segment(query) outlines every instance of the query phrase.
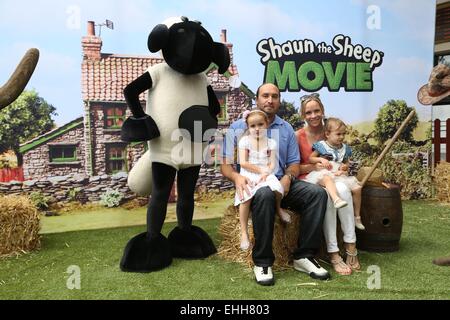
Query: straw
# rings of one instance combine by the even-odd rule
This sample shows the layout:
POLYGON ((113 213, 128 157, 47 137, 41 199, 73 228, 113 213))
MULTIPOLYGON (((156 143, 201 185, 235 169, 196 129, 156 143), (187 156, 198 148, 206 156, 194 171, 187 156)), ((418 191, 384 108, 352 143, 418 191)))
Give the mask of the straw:
POLYGON ((40 216, 36 208, 28 197, 22 196, 5 196, 0 198, 0 257, 11 256, 18 255, 22 253, 26 253, 39 248, 40 246, 39 226, 40 216))

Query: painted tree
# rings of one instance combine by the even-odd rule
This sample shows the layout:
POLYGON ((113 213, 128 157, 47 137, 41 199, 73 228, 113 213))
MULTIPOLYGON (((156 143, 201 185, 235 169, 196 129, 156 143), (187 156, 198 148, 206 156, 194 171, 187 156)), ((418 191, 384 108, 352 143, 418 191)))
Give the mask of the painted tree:
POLYGON ((12 150, 16 153, 20 165, 22 161, 19 152, 19 148, 20 144, 48 131, 55 127, 54 120, 50 117, 56 114, 55 109, 52 105, 47 103, 35 90, 24 91, 17 99, 14 103, 3 109, 0 113, 0 153, 4 152, 8 150, 12 150))
POLYGON ((300 117, 300 116, 293 103, 287 102, 284 100, 282 100, 279 111, 278 111, 277 115, 291 124, 295 130, 299 129, 303 124, 303 122, 300 117))
MULTIPOLYGON (((375 121, 374 138, 381 143, 383 143, 394 136, 395 133, 403 121, 414 108, 408 106, 404 100, 390 100, 380 108, 378 115, 375 121)), ((404 130, 399 137, 399 140, 403 140, 409 142, 413 141, 413 132, 416 128, 418 124, 418 118, 416 113, 406 126, 404 130)))

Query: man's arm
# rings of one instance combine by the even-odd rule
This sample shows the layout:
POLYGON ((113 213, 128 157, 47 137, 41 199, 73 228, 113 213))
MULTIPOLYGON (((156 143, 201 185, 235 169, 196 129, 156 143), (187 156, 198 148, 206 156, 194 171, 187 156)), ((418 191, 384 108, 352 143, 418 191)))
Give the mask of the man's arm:
POLYGON ((286 162, 286 168, 283 177, 279 180, 282 185, 286 195, 289 191, 290 187, 292 181, 299 175, 300 171, 299 162, 300 164, 300 156, 298 144, 295 135, 294 130, 290 126, 290 130, 287 143, 287 153, 288 151, 286 162))
POLYGON ((247 178, 241 175, 236 171, 232 165, 234 164, 235 151, 238 138, 239 135, 243 133, 243 130, 236 129, 233 123, 227 131, 224 141, 223 151, 221 165, 221 172, 223 176, 233 182, 235 186, 236 191, 241 199, 243 199, 244 191, 250 195, 250 191, 247 186, 250 182, 247 178))

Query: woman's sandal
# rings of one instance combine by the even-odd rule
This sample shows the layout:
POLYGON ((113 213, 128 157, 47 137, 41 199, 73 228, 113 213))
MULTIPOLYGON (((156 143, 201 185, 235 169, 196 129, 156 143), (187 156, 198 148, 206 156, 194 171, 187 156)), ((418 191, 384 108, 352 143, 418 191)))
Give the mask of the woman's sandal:
POLYGON ((351 267, 345 263, 344 262, 342 258, 342 257, 339 256, 339 257, 330 261, 334 269, 338 274, 343 275, 351 275, 352 271, 351 267))
POLYGON ((361 266, 359 260, 357 256, 358 255, 358 251, 355 249, 354 253, 347 250, 346 251, 346 256, 347 254, 346 260, 346 264, 353 270, 359 271, 361 268, 361 266))

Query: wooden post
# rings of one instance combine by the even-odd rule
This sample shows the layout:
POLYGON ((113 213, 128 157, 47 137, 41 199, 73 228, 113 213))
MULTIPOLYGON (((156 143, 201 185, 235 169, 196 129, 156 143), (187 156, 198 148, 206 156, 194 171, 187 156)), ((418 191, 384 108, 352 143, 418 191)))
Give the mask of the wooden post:
POLYGON ((379 164, 383 159, 392 146, 413 116, 415 112, 416 111, 412 110, 407 117, 403 122, 396 132, 393 137, 386 146, 382 152, 376 160, 374 164, 371 168, 369 172, 363 179, 360 186, 364 186, 379 164))
POLYGON ((433 157, 433 165, 437 165, 441 158, 441 120, 435 118, 434 123, 434 127, 433 144, 434 148, 433 157))
POLYGON ((440 119, 435 119, 434 122, 434 135, 433 139, 434 153, 433 152, 434 156, 433 162, 434 166, 438 163, 440 162, 440 153, 441 137, 440 133, 441 127, 441 123, 440 119))
POLYGON ((450 162, 450 119, 449 117, 446 121, 446 136, 445 140, 446 148, 446 162, 450 162))

